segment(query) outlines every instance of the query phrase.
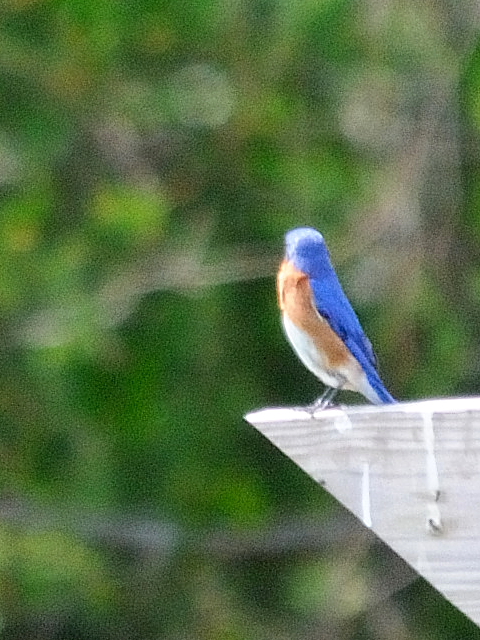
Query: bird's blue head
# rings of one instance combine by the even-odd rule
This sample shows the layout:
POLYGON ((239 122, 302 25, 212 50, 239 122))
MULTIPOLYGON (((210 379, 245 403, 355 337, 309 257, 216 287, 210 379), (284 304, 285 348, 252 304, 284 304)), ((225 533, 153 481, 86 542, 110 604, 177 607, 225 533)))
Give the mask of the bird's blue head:
POLYGON ((296 268, 302 271, 311 277, 320 277, 331 271, 332 268, 328 249, 321 233, 312 228, 306 227, 302 227, 291 230, 285 235, 286 255, 286 259, 292 262, 296 268))

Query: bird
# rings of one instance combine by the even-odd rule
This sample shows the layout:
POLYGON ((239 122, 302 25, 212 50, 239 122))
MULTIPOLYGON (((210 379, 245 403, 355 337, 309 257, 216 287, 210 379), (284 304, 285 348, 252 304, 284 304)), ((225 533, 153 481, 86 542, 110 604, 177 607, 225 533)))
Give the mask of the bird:
POLYGON ((280 265, 277 277, 277 293, 284 331, 294 351, 301 361, 326 387, 325 392, 313 405, 314 409, 328 407, 340 389, 356 391, 372 403, 377 405, 397 402, 386 388, 378 372, 377 359, 370 341, 366 335, 355 312, 344 291, 332 264, 329 251, 322 234, 314 228, 298 227, 285 234, 285 256, 280 265))

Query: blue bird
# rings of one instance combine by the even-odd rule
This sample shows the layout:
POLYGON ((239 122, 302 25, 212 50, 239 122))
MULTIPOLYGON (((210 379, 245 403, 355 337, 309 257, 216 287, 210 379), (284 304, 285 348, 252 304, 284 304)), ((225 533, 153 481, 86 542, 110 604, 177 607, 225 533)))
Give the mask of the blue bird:
POLYGON ((323 395, 313 407, 327 407, 339 389, 351 390, 361 393, 372 403, 377 404, 396 402, 384 386, 377 370, 377 360, 370 341, 365 334, 355 312, 345 294, 330 260, 330 255, 323 237, 316 229, 304 227, 290 231, 285 235, 286 254, 278 272, 277 281, 278 298, 285 333, 295 352, 304 365, 328 387, 323 395))

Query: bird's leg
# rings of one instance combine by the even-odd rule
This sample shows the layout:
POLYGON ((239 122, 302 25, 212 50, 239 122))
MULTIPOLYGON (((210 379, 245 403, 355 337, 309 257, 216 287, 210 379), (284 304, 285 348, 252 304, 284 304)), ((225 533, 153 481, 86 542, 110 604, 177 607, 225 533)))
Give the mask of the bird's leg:
POLYGON ((311 406, 310 409, 312 413, 318 410, 327 408, 331 403, 333 399, 339 390, 339 388, 333 387, 326 387, 326 389, 322 396, 315 401, 311 406))
POLYGON ((339 390, 341 390, 343 386, 347 380, 343 375, 337 375, 338 383, 338 387, 327 386, 322 396, 313 403, 310 408, 312 414, 318 410, 321 410, 327 408, 331 405, 332 401, 339 390))

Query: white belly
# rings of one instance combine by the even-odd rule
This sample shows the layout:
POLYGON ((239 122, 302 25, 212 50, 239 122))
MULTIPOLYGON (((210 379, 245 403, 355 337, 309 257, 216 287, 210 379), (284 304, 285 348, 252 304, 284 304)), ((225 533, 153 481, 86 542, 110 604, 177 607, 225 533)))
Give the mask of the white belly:
POLYGON ((303 364, 309 370, 326 385, 335 388, 339 387, 345 380, 343 376, 335 377, 334 372, 327 371, 326 366, 326 360, 316 347, 312 339, 302 330, 297 327, 290 319, 286 313, 282 313, 282 319, 285 332, 295 352, 303 364))
POLYGON ((371 386, 365 373, 352 355, 350 362, 333 370, 327 366, 327 359, 318 349, 307 333, 297 327, 290 319, 287 314, 283 312, 282 319, 285 332, 295 352, 305 367, 309 370, 327 386, 335 388, 341 388, 358 392, 362 394, 374 404, 381 403, 377 394, 371 386))

